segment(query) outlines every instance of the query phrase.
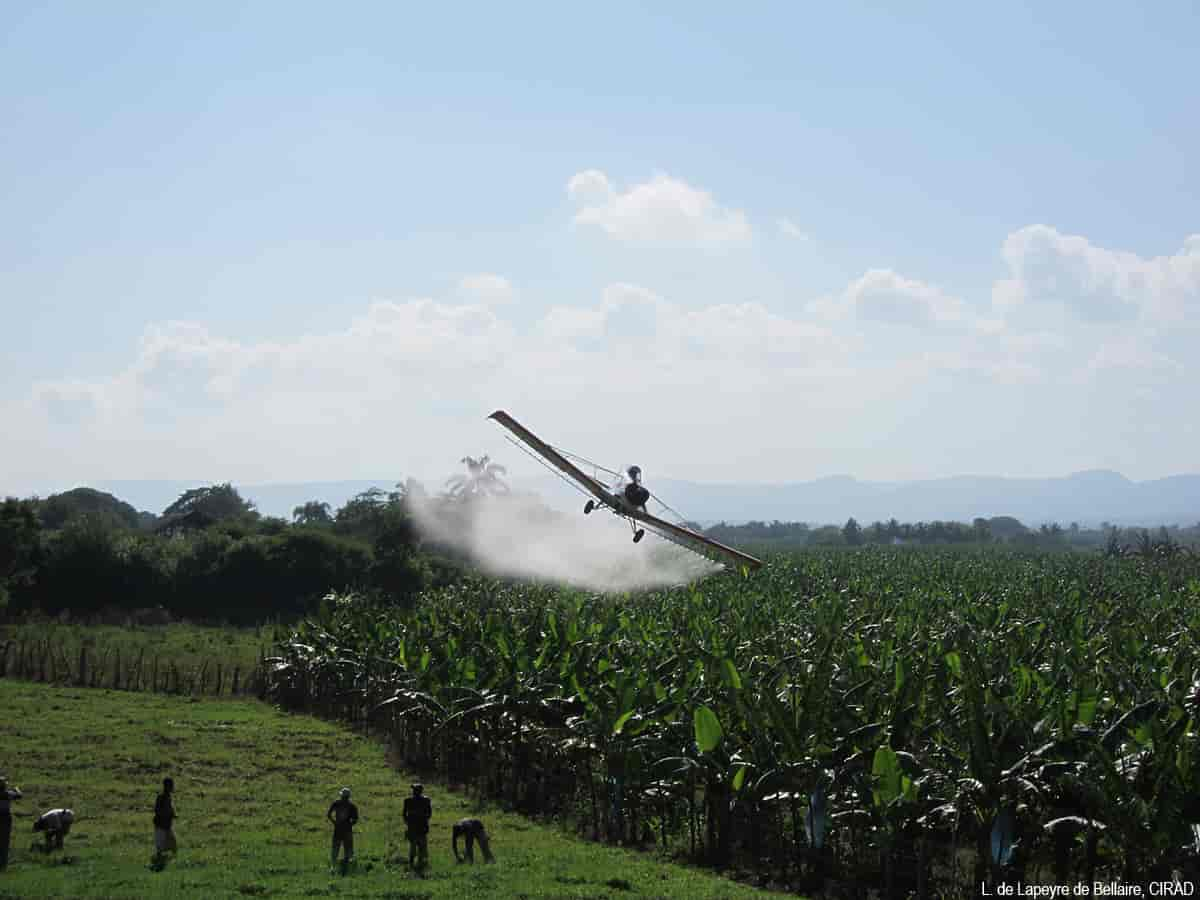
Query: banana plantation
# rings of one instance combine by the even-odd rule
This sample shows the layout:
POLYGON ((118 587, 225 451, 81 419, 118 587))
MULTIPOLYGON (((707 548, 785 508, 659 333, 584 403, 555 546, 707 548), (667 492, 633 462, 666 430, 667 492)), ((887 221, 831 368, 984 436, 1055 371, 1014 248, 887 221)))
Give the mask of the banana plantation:
POLYGON ((425 595, 412 611, 371 605, 351 595, 328 597, 320 615, 301 624, 270 665, 271 692, 286 707, 344 719, 386 735, 398 761, 518 810, 557 818, 596 839, 662 852, 825 896, 954 897, 978 895, 981 884, 1195 881, 1200 865, 1200 558, 1185 553, 1164 559, 872 549, 774 558, 754 577, 727 573, 691 587, 612 598, 553 587, 477 580, 425 595))

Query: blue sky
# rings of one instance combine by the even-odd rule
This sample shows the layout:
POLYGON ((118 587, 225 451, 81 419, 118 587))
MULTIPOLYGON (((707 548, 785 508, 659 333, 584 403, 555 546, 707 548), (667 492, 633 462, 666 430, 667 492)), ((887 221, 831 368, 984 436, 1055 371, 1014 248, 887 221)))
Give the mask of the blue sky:
POLYGON ((502 405, 553 441, 598 457, 698 480, 800 480, 841 472, 875 480, 961 474, 1051 475, 1104 466, 1141 479, 1195 470, 1194 340, 1200 339, 1200 111, 1193 73, 1197 6, 910 4, 904 16, 865 4, 611 5, 215 5, 41 4, 0 9, 0 164, 7 175, 0 190, 0 403, 16 437, 6 443, 0 489, 16 492, 102 478, 229 478, 246 481, 442 475, 462 453, 507 450, 482 416, 502 405))

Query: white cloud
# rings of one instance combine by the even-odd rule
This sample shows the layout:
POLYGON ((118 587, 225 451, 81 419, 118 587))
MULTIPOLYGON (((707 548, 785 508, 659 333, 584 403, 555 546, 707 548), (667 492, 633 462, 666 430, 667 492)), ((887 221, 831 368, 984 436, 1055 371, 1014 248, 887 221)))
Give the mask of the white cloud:
POLYGON ((1088 361, 1086 372, 1090 375, 1106 371, 1129 371, 1168 375, 1181 374, 1184 367, 1166 354, 1154 349, 1152 340, 1149 336, 1134 333, 1116 337, 1102 344, 1088 361))
POLYGON ((991 292, 992 306, 1000 315, 1017 307, 1024 302, 1025 294, 1022 282, 1017 279, 1004 279, 994 282, 991 292))
POLYGON ((581 203, 605 202, 612 198, 615 192, 607 176, 601 171, 593 169, 588 169, 575 174, 568 182, 567 188, 569 196, 581 203))
POLYGON ((614 189, 606 175, 598 170, 586 170, 575 175, 568 181, 568 194, 583 206, 573 218, 576 224, 597 226, 610 236, 624 242, 701 245, 738 244, 750 240, 751 228, 743 212, 725 208, 717 204, 709 192, 692 186, 681 180, 660 173, 622 193, 614 189))
POLYGON ((724 304, 685 314, 680 323, 681 334, 691 348, 720 357, 731 358, 755 358, 766 361, 790 359, 793 363, 804 364, 844 353, 845 345, 834 337, 829 329, 807 322, 790 319, 773 313, 758 303, 724 304))
POLYGON ((922 327, 935 326, 977 326, 984 331, 995 331, 1000 327, 995 320, 977 321, 963 301, 926 282, 907 278, 889 269, 870 269, 839 294, 814 300, 807 305, 809 312, 823 319, 835 321, 854 316, 858 321, 922 327))
MULTIPOLYGON (((718 406, 722 422, 753 421, 760 403, 809 401, 815 409, 826 405, 824 377, 847 378, 843 343, 826 328, 747 303, 685 308, 637 284, 610 284, 591 305, 548 309, 540 320, 519 331, 491 306, 421 300, 373 302, 343 329, 285 339, 250 341, 231 339, 195 321, 148 326, 127 365, 105 377, 41 382, 32 391, 45 428, 52 417, 96 435, 87 464, 110 477, 170 477, 171 472, 224 473, 221 477, 279 480, 338 470, 369 458, 378 472, 397 465, 422 478, 441 460, 455 460, 486 434, 479 422, 493 408, 510 406, 552 423, 574 410, 598 422, 623 422, 660 437, 699 421, 712 421, 718 406)), ((617 452, 623 436, 605 432, 601 448, 617 452)))
POLYGON ((781 316, 756 303, 718 304, 694 310, 685 309, 638 285, 618 283, 604 289, 599 307, 584 309, 558 307, 550 310, 540 325, 541 337, 568 343, 574 350, 626 356, 651 357, 656 365, 695 361, 739 360, 760 367, 786 360, 796 363, 824 361, 845 351, 845 344, 823 326, 781 316))
POLYGON ((959 298, 948 295, 935 286, 916 280, 905 278, 890 270, 875 269, 867 272, 847 289, 845 296, 854 307, 859 317, 864 319, 896 324, 935 324, 958 323, 966 318, 965 304, 959 298))
MULTIPOLYGON (((492 299, 508 283, 496 275, 471 276, 456 287, 457 303, 425 298, 367 303, 341 327, 317 334, 258 340, 238 339, 199 322, 167 322, 148 326, 125 364, 94 378, 70 372, 7 398, 15 434, 11 472, 44 472, 52 465, 74 477, 208 477, 263 481, 329 477, 378 477, 382 472, 441 479, 464 453, 505 452, 506 443, 492 443, 482 417, 499 406, 597 460, 619 463, 635 452, 639 463, 681 477, 765 480, 849 471, 867 478, 919 473, 931 455, 951 466, 955 447, 972 447, 957 471, 1002 471, 1029 448, 1029 436, 1077 430, 1062 447, 1104 447, 1106 464, 1179 472, 1184 453, 1160 435, 1153 443, 1113 444, 1109 410, 1132 409, 1149 395, 1163 408, 1189 409, 1191 387, 1199 378, 1186 322, 1153 315, 1188 302, 1192 256, 1200 257, 1200 239, 1192 238, 1176 256, 1148 260, 1121 253, 1094 259, 1094 248, 1069 242, 1062 254, 1089 261, 1081 272, 1112 272, 1117 261, 1157 289, 1134 298, 1139 320, 1107 322, 1046 313, 1033 289, 1049 283, 1043 269, 1021 263, 992 288, 993 310, 983 315, 943 288, 884 269, 870 269, 830 296, 792 310, 728 297, 691 306, 641 285, 621 281, 575 303, 546 308, 534 319, 492 299)), ((1021 260, 1058 257, 1024 249, 1057 245, 1044 233, 1007 245, 1021 260)), ((1176 416, 1163 431, 1181 448, 1187 416, 1176 416)), ((1088 467, 1087 458, 1040 464, 1043 471, 1088 467)), ((593 191, 604 184, 591 174, 575 187, 593 191)), ((1113 275, 1114 295, 1134 282, 1113 275)))
POLYGON ((961 349, 928 351, 900 362, 896 368, 912 370, 917 376, 946 373, 1003 384, 1028 384, 1040 380, 1044 375, 1043 370, 1032 361, 1006 357, 976 346, 961 349))
POLYGON ((809 239, 809 235, 798 225, 788 218, 784 217, 777 220, 777 225, 781 233, 790 238, 798 240, 805 241, 809 239))
POLYGON ((66 398, 90 397, 90 406, 104 419, 136 417, 148 411, 186 416, 222 412, 230 404, 255 404, 266 398, 344 396, 370 389, 386 392, 397 380, 430 382, 448 372, 472 376, 500 364, 511 346, 512 330, 487 307, 476 305, 447 306, 425 298, 401 303, 386 301, 373 303, 343 331, 299 337, 288 341, 245 343, 213 335, 204 325, 188 321, 148 326, 140 339, 137 355, 123 371, 108 378, 37 383, 33 394, 47 407, 66 398))
POLYGON ((515 291, 510 281, 502 276, 491 273, 481 273, 463 277, 459 282, 458 286, 459 294, 470 300, 486 304, 503 304, 512 302, 515 297, 515 291))
POLYGON ((1108 250, 1093 245, 1084 237, 1063 234, 1046 225, 1031 225, 1014 232, 1005 240, 1002 253, 1011 275, 993 287, 993 302, 999 310, 1010 311, 1049 304, 1060 305, 1082 320, 1099 323, 1145 319, 1179 321, 1200 315, 1200 234, 1187 237, 1179 254, 1148 259, 1129 252, 1108 250))
POLYGON ((75 379, 69 379, 56 382, 36 384, 33 390, 33 399, 36 404, 45 410, 51 421, 63 425, 74 425, 88 421, 95 417, 99 409, 99 393, 96 387, 86 382, 75 379))

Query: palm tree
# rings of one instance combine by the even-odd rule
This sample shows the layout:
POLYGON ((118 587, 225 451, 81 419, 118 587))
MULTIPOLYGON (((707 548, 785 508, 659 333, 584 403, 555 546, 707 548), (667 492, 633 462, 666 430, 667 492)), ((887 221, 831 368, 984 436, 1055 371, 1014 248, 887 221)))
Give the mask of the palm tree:
POLYGON ((456 475, 447 480, 447 496, 456 499, 462 499, 482 495, 508 494, 510 488, 499 477, 507 473, 505 467, 491 462, 489 455, 484 455, 479 458, 464 457, 460 462, 467 466, 467 475, 456 475))

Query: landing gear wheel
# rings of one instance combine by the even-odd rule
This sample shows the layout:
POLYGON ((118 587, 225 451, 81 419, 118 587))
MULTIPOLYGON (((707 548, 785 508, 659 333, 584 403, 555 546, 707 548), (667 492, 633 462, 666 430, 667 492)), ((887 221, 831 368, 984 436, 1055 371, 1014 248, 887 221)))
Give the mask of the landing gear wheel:
POLYGON ((639 529, 634 532, 633 538, 633 542, 637 543, 643 538, 645 533, 644 529, 639 529))
POLYGON ((591 513, 596 507, 596 503, 592 500, 588 500, 584 507, 584 511, 585 515, 591 513))

